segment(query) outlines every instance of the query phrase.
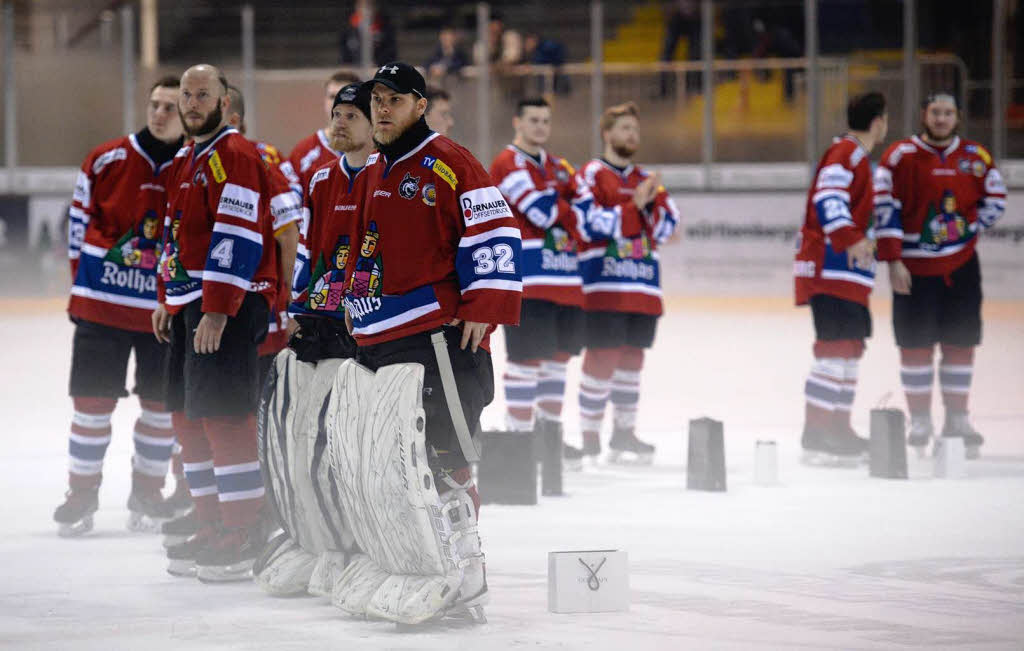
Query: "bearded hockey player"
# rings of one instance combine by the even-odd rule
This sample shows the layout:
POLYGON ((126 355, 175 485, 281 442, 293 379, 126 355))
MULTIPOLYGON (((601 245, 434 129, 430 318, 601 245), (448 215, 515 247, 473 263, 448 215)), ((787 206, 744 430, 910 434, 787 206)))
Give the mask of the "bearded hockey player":
POLYGON ((521 293, 519 230, 512 212, 482 167, 465 148, 430 130, 423 118, 427 102, 423 77, 410 65, 393 62, 381 67, 369 83, 374 140, 378 147, 364 168, 366 191, 359 208, 359 227, 350 241, 345 309, 358 345, 357 362, 343 362, 331 394, 328 424, 331 435, 329 451, 346 513, 362 553, 352 560, 334 588, 333 602, 347 612, 412 624, 443 616, 461 614, 480 619, 487 594, 483 555, 477 530, 478 498, 467 462, 479 458, 473 438, 482 409, 494 396, 488 335, 495 325, 517 323, 521 293))
POLYGON ((662 311, 659 265, 657 247, 671 237, 679 220, 678 209, 661 184, 657 174, 652 175, 632 163, 639 146, 639 123, 637 106, 631 102, 606 109, 600 123, 604 147, 603 156, 588 162, 578 171, 576 207, 583 216, 578 232, 581 240, 579 260, 583 286, 585 318, 585 348, 579 399, 583 445, 582 454, 595 460, 601 451, 600 432, 606 404, 610 398, 614 408, 614 427, 608 460, 651 463, 655 447, 636 438, 635 427, 645 349, 653 344, 657 321, 662 311))
POLYGON ((935 345, 940 348, 939 379, 946 413, 941 436, 963 438, 969 459, 978 457, 984 440, 968 420, 968 400, 973 370, 974 348, 981 343, 981 273, 976 247, 980 233, 993 226, 1005 211, 1007 189, 993 158, 981 144, 958 137, 959 110, 955 97, 949 93, 937 93, 925 99, 922 112, 923 133, 892 144, 886 151, 875 174, 876 213, 879 260, 888 261, 893 291, 893 324, 901 358, 901 377, 911 417, 908 443, 923 453, 934 434, 931 413, 935 345))
POLYGON ((135 390, 143 409, 135 424, 132 487, 128 503, 130 528, 145 528, 174 516, 175 508, 160 495, 174 443, 171 415, 165 407, 163 370, 168 348, 152 338, 149 316, 157 304, 156 280, 161 225, 171 160, 182 144, 182 124, 177 112, 179 81, 174 78, 163 78, 150 89, 146 125, 140 132, 100 145, 88 155, 78 175, 71 209, 68 241, 73 281, 68 312, 75 325, 69 390, 75 405, 69 444, 69 489, 65 501, 53 514, 61 536, 79 535, 92 529, 92 514, 97 510, 104 455, 111 438, 111 416, 118 398, 126 397, 125 382, 129 355, 135 353, 135 390))
POLYGON ((507 407, 506 426, 511 431, 531 432, 535 426, 540 436, 561 436, 561 415, 568 359, 581 351, 583 343, 583 293, 576 251, 577 217, 570 204, 576 192, 575 172, 565 159, 551 154, 543 148, 551 134, 551 108, 545 99, 537 98, 519 101, 513 123, 516 139, 494 159, 490 175, 516 215, 523 239, 523 295, 520 325, 504 328, 508 362, 503 380, 507 407))
POLYGON ((200 530, 185 542, 168 549, 170 573, 197 576, 206 582, 247 579, 253 561, 265 542, 261 513, 264 490, 257 459, 255 416, 259 392, 258 344, 266 334, 269 309, 274 303, 278 277, 269 203, 272 192, 262 159, 250 142, 227 124, 227 82, 217 69, 203 63, 188 69, 182 77, 179 110, 191 142, 176 155, 171 173, 172 182, 166 216, 158 289, 160 305, 153 314, 153 330, 160 340, 170 342, 171 352, 168 368, 168 404, 173 408, 190 490, 195 501, 200 530))
POLYGON ((322 166, 339 158, 340 152, 333 147, 330 142, 333 104, 335 97, 343 86, 361 81, 358 76, 346 71, 337 71, 324 83, 324 98, 323 103, 327 126, 318 130, 297 143, 288 156, 288 162, 299 181, 299 191, 304 192, 308 188, 310 177, 322 166))
POLYGON ((813 349, 815 360, 805 385, 806 415, 801 442, 806 463, 827 465, 857 464, 867 452, 867 441, 856 434, 850 425, 850 412, 856 390, 858 363, 872 329, 868 298, 874 282, 875 261, 873 240, 869 233, 874 206, 869 155, 874 146, 886 138, 887 116, 884 96, 875 92, 852 98, 847 109, 848 133, 834 142, 821 159, 808 195, 804 222, 794 269, 797 306, 810 304, 816 333, 813 349))

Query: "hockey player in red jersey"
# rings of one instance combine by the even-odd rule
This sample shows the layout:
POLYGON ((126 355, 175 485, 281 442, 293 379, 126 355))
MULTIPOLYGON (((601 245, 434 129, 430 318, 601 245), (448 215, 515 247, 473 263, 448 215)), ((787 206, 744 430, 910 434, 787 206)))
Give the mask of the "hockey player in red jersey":
MULTIPOLYGON (((277 290, 276 306, 271 310, 267 336, 258 348, 261 384, 278 352, 286 347, 288 340, 288 308, 293 270, 295 265, 302 215, 301 193, 292 188, 298 183, 289 165, 284 164, 276 147, 264 142, 250 140, 259 153, 265 164, 271 189, 270 206, 274 236, 277 250, 279 284, 277 290)), ((242 134, 246 134, 244 97, 237 88, 229 85, 228 94, 230 104, 227 115, 229 124, 242 134)))
POLYGON ((937 343, 942 353, 938 375, 946 414, 941 436, 963 438, 969 458, 977 457, 984 439, 969 422, 967 403, 972 376, 974 348, 981 342, 981 277, 976 244, 981 233, 992 226, 1005 212, 1007 188, 989 152, 981 145, 957 136, 959 117, 956 99, 949 93, 937 93, 925 99, 922 112, 923 133, 895 143, 887 149, 875 174, 876 220, 879 259, 888 261, 893 289, 893 325, 901 356, 901 376, 911 417, 908 443, 923 452, 934 434, 931 416, 931 397, 934 380, 934 349, 937 343))
POLYGON ((657 248, 673 234, 679 220, 678 209, 661 184, 657 174, 652 175, 632 163, 639 146, 639 123, 637 106, 631 102, 608 108, 601 117, 601 131, 604 144, 603 156, 585 163, 576 176, 578 188, 575 206, 581 216, 577 233, 580 238, 579 263, 583 286, 585 318, 585 348, 579 399, 584 455, 595 459, 600 452, 600 430, 607 401, 611 398, 614 408, 614 426, 609 459, 616 462, 624 455, 642 463, 650 463, 655 447, 636 438, 635 427, 644 350, 653 344, 657 321, 662 312, 659 266, 657 248))
POLYGON ((820 161, 807 197, 804 223, 800 233, 800 243, 794 266, 796 305, 811 305, 816 337, 813 349, 815 360, 805 385, 805 423, 801 440, 805 461, 812 464, 839 465, 859 462, 867 452, 867 441, 856 434, 850 425, 850 412, 855 394, 859 360, 873 328, 867 300, 873 286, 875 269, 874 242, 870 233, 873 205, 873 194, 869 156, 872 149, 886 137, 887 115, 884 96, 875 91, 851 99, 847 108, 848 134, 834 140, 820 161))
POLYGON ((169 572, 185 575, 196 573, 206 582, 247 579, 252 563, 266 541, 260 517, 264 491, 257 456, 254 414, 259 394, 257 346, 266 334, 269 309, 274 303, 278 278, 269 202, 272 192, 262 159, 250 142, 227 124, 227 82, 216 68, 203 64, 188 69, 182 77, 179 110, 191 141, 174 159, 159 270, 159 305, 152 318, 155 335, 172 346, 168 374, 168 403, 175 411, 175 421, 200 530, 183 544, 168 548, 169 572))
POLYGON ((341 158, 322 167, 312 175, 305 202, 306 224, 294 275, 293 301, 289 309, 298 328, 290 343, 301 361, 313 362, 325 358, 354 357, 355 343, 345 326, 344 299, 347 288, 346 271, 350 257, 358 252, 352 245, 358 226, 358 212, 365 195, 364 167, 373 147, 368 91, 357 83, 344 86, 336 96, 333 108, 331 129, 337 149, 342 152, 341 158))
POLYGON ((163 368, 168 350, 151 336, 148 316, 157 305, 156 277, 161 225, 171 160, 182 144, 182 125, 177 112, 178 79, 163 78, 150 89, 146 125, 140 132, 102 144, 88 155, 78 175, 70 215, 68 244, 73 281, 68 312, 75 325, 69 390, 75 404, 69 444, 70 465, 68 498, 53 514, 62 535, 77 535, 92 529, 92 513, 96 511, 104 456, 111 437, 111 416, 118 398, 126 397, 125 382, 129 355, 135 350, 135 391, 143 409, 135 424, 132 487, 128 505, 133 529, 143 525, 143 519, 159 520, 173 517, 175 509, 160 496, 175 440, 170 415, 164 404, 163 368))
POLYGON ((324 84, 324 96, 323 105, 327 126, 304 138, 295 145, 288 157, 288 162, 300 183, 299 188, 303 193, 308 187, 310 178, 316 170, 328 163, 338 159, 341 154, 331 144, 331 128, 333 103, 337 94, 343 86, 360 81, 359 77, 347 71, 337 71, 324 84))
POLYGON ((359 210, 359 227, 351 241, 345 309, 358 345, 357 362, 372 370, 400 363, 423 364, 422 402, 428 463, 457 537, 458 555, 464 562, 456 601, 462 609, 473 610, 488 597, 476 521, 479 500, 467 460, 482 409, 493 399, 493 376, 488 335, 496 324, 518 323, 521 297, 521 239, 514 215, 478 161, 465 148, 430 130, 423 118, 427 103, 423 77, 410 65, 396 62, 382 66, 365 86, 370 90, 373 133, 379 151, 370 155, 364 170, 366 191, 359 210))
POLYGON ((513 123, 516 138, 493 160, 490 175, 516 216, 523 239, 523 299, 519 326, 506 326, 504 330, 508 361, 503 379, 507 409, 505 426, 511 431, 537 431, 540 436, 561 438, 561 415, 568 359, 581 351, 583 344, 583 293, 576 251, 576 216, 570 205, 576 190, 573 168, 565 159, 551 154, 543 149, 551 134, 551 108, 545 99, 535 98, 519 101, 513 123))

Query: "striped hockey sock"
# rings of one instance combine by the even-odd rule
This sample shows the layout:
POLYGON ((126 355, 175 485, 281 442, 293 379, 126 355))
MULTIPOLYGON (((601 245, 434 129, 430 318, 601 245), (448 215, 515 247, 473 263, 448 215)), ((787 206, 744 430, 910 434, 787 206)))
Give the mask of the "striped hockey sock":
POLYGON ((102 469, 104 456, 111 439, 111 418, 116 402, 114 398, 73 397, 74 411, 69 439, 69 486, 72 491, 98 489, 102 479, 102 469))
POLYGON ((198 520, 203 523, 214 524, 220 522, 220 514, 212 451, 201 421, 188 419, 183 412, 172 412, 172 420, 181 452, 184 473, 195 507, 198 520))
POLYGON ((617 366, 612 376, 611 383, 611 399, 614 409, 614 421, 616 428, 631 430, 635 429, 639 399, 640 378, 644 359, 644 349, 624 346, 621 350, 617 366))
POLYGON ((858 374, 859 360, 855 358, 842 359, 843 375, 840 390, 833 414, 833 424, 840 430, 851 430, 851 411, 855 396, 858 374))
POLYGON ((973 347, 960 347, 941 344, 942 358, 940 364, 940 382, 943 400, 947 413, 966 412, 973 372, 973 347))
POLYGON ((580 424, 584 440, 599 441, 604 412, 611 390, 611 380, 619 355, 619 349, 587 349, 584 354, 579 394, 580 424))
POLYGON ((503 378, 506 403, 506 426, 509 431, 527 432, 533 430, 534 406, 538 389, 538 378, 540 370, 540 362, 535 360, 530 360, 519 362, 508 362, 503 378))
POLYGON ((171 413, 164 410, 164 404, 153 401, 140 400, 142 411, 136 422, 133 436, 135 452, 132 459, 133 467, 133 490, 138 489, 148 493, 158 491, 163 487, 174 445, 174 433, 171 413))
POLYGON ((566 384, 568 353, 556 353, 555 358, 541 361, 540 378, 538 384, 536 407, 538 416, 553 422, 561 422, 563 403, 566 384))
POLYGON ((932 391, 932 387, 934 380, 933 353, 932 348, 900 348, 901 360, 901 378, 908 406, 911 416, 918 415, 930 415, 932 391))
POLYGON ((805 428, 810 429, 829 429, 832 425, 836 410, 842 395, 845 372, 845 360, 841 358, 827 357, 819 357, 813 362, 810 373, 805 383, 805 428))
POLYGON ((259 520, 264 500, 264 487, 257 457, 257 436, 255 416, 250 415, 241 419, 215 418, 203 418, 203 425, 213 450, 214 472, 222 522, 229 527, 251 526, 259 520))

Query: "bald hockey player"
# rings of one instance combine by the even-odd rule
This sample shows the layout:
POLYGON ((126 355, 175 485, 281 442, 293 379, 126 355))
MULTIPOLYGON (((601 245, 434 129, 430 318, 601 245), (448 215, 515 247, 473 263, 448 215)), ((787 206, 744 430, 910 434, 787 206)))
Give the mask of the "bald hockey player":
POLYGON ((873 148, 885 138, 887 127, 886 99, 879 93, 874 92, 852 98, 847 107, 848 133, 833 142, 820 161, 807 197, 805 217, 794 268, 796 305, 810 305, 815 328, 814 362, 805 385, 805 424, 801 440, 805 463, 824 465, 855 465, 867 455, 867 440, 858 436, 851 426, 850 417, 857 381, 859 360, 872 329, 868 300, 874 281, 875 266, 874 243, 870 230, 874 206, 869 155, 873 148))
POLYGON ((946 414, 941 435, 963 439, 969 459, 978 457, 984 440, 968 419, 968 401, 973 371, 974 349, 981 343, 981 272, 976 246, 982 233, 993 226, 1005 211, 1007 189, 993 158, 981 144, 957 136, 960 117, 957 101, 951 93, 942 92, 927 97, 922 108, 922 133, 894 143, 886 151, 875 174, 876 212, 879 259, 888 262, 893 291, 893 324, 901 358, 901 377, 911 418, 908 443, 923 453, 934 435, 931 413, 935 347, 940 349, 939 380, 946 414))
POLYGON ((169 572, 187 576, 197 574, 204 582, 248 579, 252 563, 265 542, 261 513, 264 491, 257 458, 255 416, 259 391, 258 343, 266 336, 269 309, 274 305, 278 276, 269 202, 272 194, 264 163, 254 146, 227 123, 227 81, 215 67, 203 64, 187 69, 182 77, 179 110, 191 142, 176 155, 171 173, 172 184, 166 213, 158 289, 160 305, 153 314, 153 328, 158 338, 171 344, 168 372, 168 404, 173 408, 189 486, 196 505, 199 530, 183 544, 168 548, 169 572))
POLYGON ((603 155, 586 163, 578 173, 576 206, 584 218, 578 231, 581 240, 579 261, 583 287, 585 318, 585 345, 579 403, 584 455, 595 461, 601 450, 600 433, 606 404, 610 398, 614 408, 614 428, 610 443, 609 461, 651 463, 655 447, 636 438, 635 430, 645 350, 653 344, 657 321, 662 312, 658 247, 672 235, 679 220, 679 212, 658 178, 632 163, 640 144, 638 108, 631 102, 606 109, 600 121, 604 150, 603 155))
POLYGON ((138 394, 142 411, 135 423, 132 486, 128 503, 130 528, 145 528, 174 516, 174 508, 160 495, 174 443, 171 416, 164 404, 164 366, 168 347, 153 339, 148 317, 157 304, 156 279, 160 234, 171 160, 183 142, 182 124, 177 111, 179 81, 174 77, 159 80, 149 91, 145 129, 100 145, 89 154, 78 173, 70 215, 68 243, 73 281, 68 312, 74 324, 70 387, 74 408, 69 445, 69 488, 65 501, 53 513, 62 536, 80 535, 92 529, 92 514, 97 510, 104 456, 111 438, 111 417, 118 399, 128 396, 125 386, 128 359, 133 350, 135 357, 134 393, 138 394))

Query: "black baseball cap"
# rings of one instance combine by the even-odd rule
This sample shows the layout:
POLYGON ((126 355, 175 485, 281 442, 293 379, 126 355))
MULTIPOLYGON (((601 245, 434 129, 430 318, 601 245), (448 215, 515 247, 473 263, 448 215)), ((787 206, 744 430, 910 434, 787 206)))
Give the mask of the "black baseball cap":
POLYGON ((362 83, 356 82, 347 85, 340 89, 335 98, 331 109, 341 104, 351 104, 357 107, 370 120, 370 116, 369 93, 362 83))
POLYGON ((374 84, 380 83, 397 92, 403 94, 412 93, 423 99, 426 93, 426 85, 423 77, 414 66, 401 62, 394 62, 383 65, 379 68, 372 79, 364 83, 363 86, 369 94, 374 84))

